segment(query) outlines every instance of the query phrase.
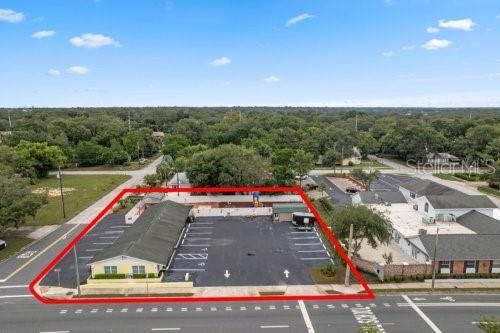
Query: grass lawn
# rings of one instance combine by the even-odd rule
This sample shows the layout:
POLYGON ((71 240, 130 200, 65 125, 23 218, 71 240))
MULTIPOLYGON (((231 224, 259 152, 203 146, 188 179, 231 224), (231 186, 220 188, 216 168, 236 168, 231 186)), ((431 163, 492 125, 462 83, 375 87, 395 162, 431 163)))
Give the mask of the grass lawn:
POLYGON ((0 261, 4 260, 5 259, 11 255, 17 252, 21 249, 29 244, 33 241, 33 239, 25 237, 19 236, 0 236, 1 239, 7 242, 7 247, 4 249, 0 250, 0 261))
POLYGON ((138 161, 132 161, 125 164, 127 165, 116 165, 112 166, 106 165, 95 166, 85 167, 72 167, 64 169, 66 171, 132 171, 141 169, 146 167, 150 164, 156 159, 161 156, 161 153, 158 153, 150 157, 149 157, 145 163, 141 165, 138 161))
POLYGON ((478 187, 478 189, 480 192, 500 198, 500 191, 492 188, 488 186, 482 186, 478 187))
POLYGON ((59 181, 55 175, 41 180, 36 184, 32 186, 33 190, 43 188, 47 188, 50 192, 47 204, 41 207, 34 219, 30 217, 27 218, 26 224, 39 226, 44 225, 61 224, 73 217, 129 178, 129 176, 123 175, 68 175, 63 177, 63 182, 66 216, 65 220, 62 215, 62 206, 59 194, 59 181))

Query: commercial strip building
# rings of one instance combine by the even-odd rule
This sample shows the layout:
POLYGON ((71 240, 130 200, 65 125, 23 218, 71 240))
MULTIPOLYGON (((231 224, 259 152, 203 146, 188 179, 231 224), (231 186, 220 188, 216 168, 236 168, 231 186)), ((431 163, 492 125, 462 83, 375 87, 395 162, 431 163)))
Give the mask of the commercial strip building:
POLYGON ((180 237, 192 207, 170 201, 166 201, 152 205, 147 209, 135 221, 132 226, 121 235, 114 244, 100 252, 90 261, 91 273, 91 278, 101 275, 111 275, 122 274, 129 278, 140 275, 151 275, 157 277, 164 271, 180 237))
MULTIPOLYGON (((436 237, 438 233, 438 245, 436 253, 436 258, 438 273, 445 274, 500 273, 500 220, 496 219, 499 213, 499 208, 485 195, 468 195, 437 183, 427 180, 417 180, 400 186, 399 193, 360 193, 354 196, 354 203, 368 205, 387 218, 391 224, 393 236, 393 243, 417 264, 422 264, 432 265, 436 237), (404 201, 400 200, 403 195, 404 201)), ((412 273, 424 274, 430 270, 423 265, 412 273)), ((384 270, 384 263, 379 263, 378 273, 384 270)), ((408 264, 399 262, 394 264, 408 264)))

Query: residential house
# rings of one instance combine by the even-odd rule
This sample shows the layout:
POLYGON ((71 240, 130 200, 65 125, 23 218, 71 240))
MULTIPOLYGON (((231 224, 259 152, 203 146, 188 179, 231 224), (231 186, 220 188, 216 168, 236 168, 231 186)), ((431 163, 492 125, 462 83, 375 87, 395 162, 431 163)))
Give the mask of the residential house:
POLYGON ((448 153, 428 153, 426 156, 426 162, 427 164, 438 165, 448 164, 449 165, 457 165, 461 164, 462 160, 458 157, 448 153))

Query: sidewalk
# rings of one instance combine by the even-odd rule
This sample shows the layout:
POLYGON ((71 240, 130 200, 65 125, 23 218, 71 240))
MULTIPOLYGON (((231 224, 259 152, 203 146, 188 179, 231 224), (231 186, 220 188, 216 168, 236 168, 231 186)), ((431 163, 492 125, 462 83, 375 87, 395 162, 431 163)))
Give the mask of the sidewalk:
MULTIPOLYGON (((486 289, 500 289, 500 279, 435 279, 435 289, 479 289, 477 290, 486 289)), ((392 291, 412 289, 418 289, 427 290, 431 288, 431 280, 426 280, 423 282, 395 283, 389 283, 373 284, 369 285, 370 289, 378 291, 392 291)))

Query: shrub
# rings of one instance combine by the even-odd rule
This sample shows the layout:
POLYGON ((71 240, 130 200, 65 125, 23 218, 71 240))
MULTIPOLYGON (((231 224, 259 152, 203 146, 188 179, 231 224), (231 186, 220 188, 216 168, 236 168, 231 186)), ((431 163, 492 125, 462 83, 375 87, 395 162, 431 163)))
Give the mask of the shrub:
POLYGON ((149 278, 156 278, 156 275, 153 273, 144 274, 146 273, 142 274, 135 274, 131 277, 134 279, 145 279, 146 277, 149 278))
POLYGON ((327 276, 331 276, 335 275, 335 269, 332 263, 330 262, 326 263, 321 269, 322 274, 323 274, 327 276))

